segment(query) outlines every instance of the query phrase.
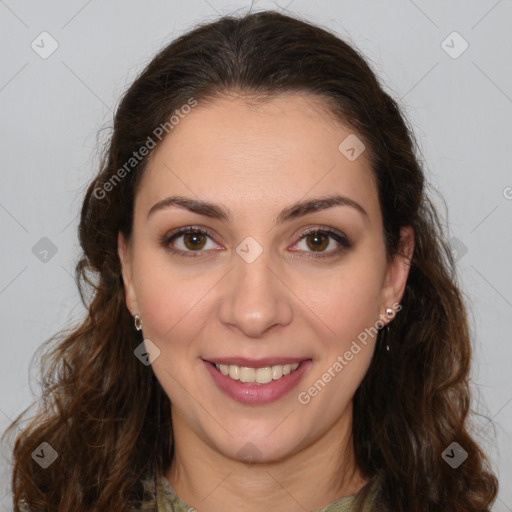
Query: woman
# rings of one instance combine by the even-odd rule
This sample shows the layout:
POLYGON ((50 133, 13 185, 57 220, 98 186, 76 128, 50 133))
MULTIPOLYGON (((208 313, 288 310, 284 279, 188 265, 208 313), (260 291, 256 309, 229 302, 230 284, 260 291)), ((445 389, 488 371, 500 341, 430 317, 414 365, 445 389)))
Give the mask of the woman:
POLYGON ((79 234, 84 254, 76 269, 81 293, 89 311, 81 326, 65 334, 45 359, 44 408, 16 439, 13 481, 15 510, 90 511, 94 510, 305 511, 489 511, 497 493, 497 482, 482 451, 468 433, 470 345, 466 315, 454 274, 454 265, 436 213, 425 192, 425 178, 414 152, 413 138, 395 102, 385 93, 361 55, 335 36, 304 21, 273 12, 262 12, 238 18, 225 17, 194 29, 163 49, 130 87, 117 110, 112 136, 100 171, 89 186, 83 203, 79 234))

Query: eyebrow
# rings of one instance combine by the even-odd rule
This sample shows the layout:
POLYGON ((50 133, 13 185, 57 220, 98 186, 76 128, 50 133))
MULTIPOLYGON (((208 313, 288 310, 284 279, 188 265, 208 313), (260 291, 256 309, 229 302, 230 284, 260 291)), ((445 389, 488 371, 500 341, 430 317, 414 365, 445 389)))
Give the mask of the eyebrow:
MULTIPOLYGON (((317 212, 338 206, 345 206, 352 207, 368 219, 369 217, 365 209, 357 202, 345 196, 336 194, 329 196, 296 202, 282 210, 276 218, 276 224, 280 224, 306 215, 315 212, 317 212)), ((206 201, 193 199, 183 196, 172 196, 158 202, 152 206, 148 212, 147 218, 157 212, 173 206, 177 206, 197 214, 227 222, 231 219, 229 209, 221 205, 206 201)))

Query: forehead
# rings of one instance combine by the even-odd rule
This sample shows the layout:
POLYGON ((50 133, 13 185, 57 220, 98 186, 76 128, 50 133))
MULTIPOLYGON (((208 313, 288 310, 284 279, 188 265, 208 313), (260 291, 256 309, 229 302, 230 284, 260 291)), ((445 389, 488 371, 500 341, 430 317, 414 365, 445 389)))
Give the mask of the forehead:
POLYGON ((336 121, 328 114, 315 97, 297 93, 279 95, 261 102, 238 96, 220 97, 209 103, 200 103, 182 118, 151 156, 139 188, 140 199, 147 207, 169 195, 178 193, 192 197, 206 198, 228 204, 238 201, 238 206, 261 206, 263 200, 269 206, 296 201, 308 195, 314 196, 336 192, 346 195, 365 204, 370 213, 378 197, 367 151, 363 151, 357 159, 347 158, 344 140, 352 141, 357 135, 349 128, 336 121))

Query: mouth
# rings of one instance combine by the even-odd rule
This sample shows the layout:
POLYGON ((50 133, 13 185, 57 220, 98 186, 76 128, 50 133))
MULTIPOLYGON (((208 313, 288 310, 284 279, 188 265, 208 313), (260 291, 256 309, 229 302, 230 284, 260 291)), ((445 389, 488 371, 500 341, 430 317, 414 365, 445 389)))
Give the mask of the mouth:
POLYGON ((295 387, 312 364, 312 359, 294 358, 279 358, 260 360, 251 360, 236 358, 228 358, 212 361, 203 360, 209 372, 218 388, 234 400, 245 403, 267 403, 279 399, 295 387))

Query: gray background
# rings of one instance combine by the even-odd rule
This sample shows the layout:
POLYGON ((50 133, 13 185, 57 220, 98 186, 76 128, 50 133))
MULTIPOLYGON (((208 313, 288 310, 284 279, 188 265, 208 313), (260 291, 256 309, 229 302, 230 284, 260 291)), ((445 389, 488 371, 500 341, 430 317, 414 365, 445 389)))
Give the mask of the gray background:
MULTIPOLYGON (((119 96, 158 49, 199 22, 213 20, 220 14, 248 11, 250 2, 213 0, 173 1, 30 1, 0 0, 0 25, 2 60, 0 77, 1 155, 0 222, 3 248, 1 257, 0 306, 2 333, 0 365, 0 430, 38 394, 37 363, 29 374, 29 364, 36 348, 47 338, 84 314, 72 276, 78 253, 76 230, 80 201, 86 185, 98 165, 99 147, 106 137, 119 96), (59 47, 48 57, 53 44, 59 47)), ((472 311, 471 322, 475 337, 473 378, 474 408, 487 417, 474 418, 474 433, 488 451, 503 486, 493 512, 512 511, 512 460, 512 323, 511 220, 512 201, 511 146, 512 120, 512 29, 512 4, 511 0, 459 1, 325 1, 287 0, 283 2, 255 1, 252 9, 287 9, 333 30, 363 51, 393 96, 404 106, 419 142, 428 177, 447 202, 450 238, 458 260, 460 278, 472 311)), ((9 444, 3 443, 1 467, 0 510, 10 510, 8 468, 9 444)))

